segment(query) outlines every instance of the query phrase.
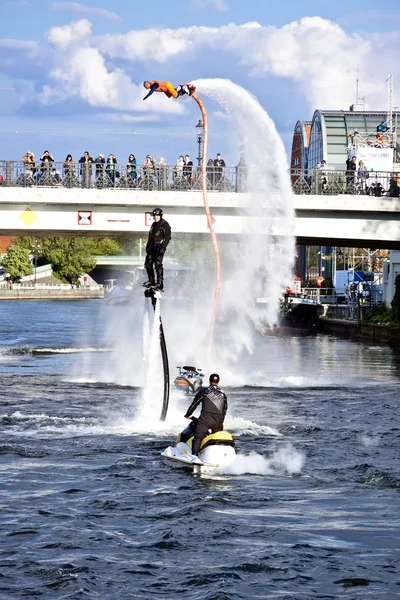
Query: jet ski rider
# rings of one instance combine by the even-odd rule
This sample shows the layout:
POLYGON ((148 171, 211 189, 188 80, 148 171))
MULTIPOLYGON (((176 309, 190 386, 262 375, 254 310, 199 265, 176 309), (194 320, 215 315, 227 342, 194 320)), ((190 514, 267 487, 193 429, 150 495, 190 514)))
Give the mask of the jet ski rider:
POLYGON ((209 429, 213 433, 223 430, 224 419, 228 408, 227 396, 219 387, 220 376, 214 372, 209 379, 210 385, 199 390, 195 396, 184 417, 190 419, 192 414, 200 403, 202 403, 201 413, 197 421, 194 437, 192 444, 192 454, 197 455, 200 449, 200 445, 203 438, 209 434, 209 429))

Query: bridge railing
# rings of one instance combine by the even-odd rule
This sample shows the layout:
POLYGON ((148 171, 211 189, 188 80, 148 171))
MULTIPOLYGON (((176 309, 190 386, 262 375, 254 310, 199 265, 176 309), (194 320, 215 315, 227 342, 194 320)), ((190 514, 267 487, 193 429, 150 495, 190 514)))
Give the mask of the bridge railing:
POLYGON ((399 197, 400 193, 400 173, 397 172, 369 171, 360 172, 356 171, 343 171, 323 169, 311 169, 307 170, 291 169, 290 175, 293 193, 302 195, 306 194, 321 195, 336 195, 343 194, 362 195, 399 197))
MULTIPOLYGON (((198 191, 202 189, 201 172, 198 166, 187 166, 181 167, 166 165, 147 164, 143 165, 126 164, 64 163, 54 162, 45 166, 29 164, 19 161, 0 160, 0 185, 8 187, 54 187, 104 189, 138 189, 148 191, 198 191)), ((241 180, 240 171, 242 167, 223 167, 207 166, 207 186, 210 191, 231 192, 239 191, 238 186, 241 180)))
MULTIPOLYGON (((200 191, 202 187, 201 173, 199 166, 142 165, 125 164, 67 163, 54 162, 44 166, 28 164, 21 161, 0 160, 0 187, 47 187, 132 190, 137 189, 147 191, 200 191)), ((355 171, 320 169, 312 169, 306 170, 290 169, 290 177, 294 194, 333 195, 346 194, 400 197, 400 173, 394 172, 370 171, 361 172, 355 171)), ((242 166, 230 167, 218 167, 211 165, 206 170, 207 189, 211 191, 222 192, 247 192, 248 188, 257 189, 257 171, 242 166)), ((276 192, 275 188, 270 190, 276 192)))

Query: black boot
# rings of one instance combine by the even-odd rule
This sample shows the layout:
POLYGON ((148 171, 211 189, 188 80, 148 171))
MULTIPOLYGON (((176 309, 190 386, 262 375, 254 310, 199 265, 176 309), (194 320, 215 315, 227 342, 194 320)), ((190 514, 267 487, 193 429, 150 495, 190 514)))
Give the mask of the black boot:
POLYGON ((155 285, 155 283, 149 280, 149 281, 143 283, 142 286, 148 288, 154 287, 155 285))

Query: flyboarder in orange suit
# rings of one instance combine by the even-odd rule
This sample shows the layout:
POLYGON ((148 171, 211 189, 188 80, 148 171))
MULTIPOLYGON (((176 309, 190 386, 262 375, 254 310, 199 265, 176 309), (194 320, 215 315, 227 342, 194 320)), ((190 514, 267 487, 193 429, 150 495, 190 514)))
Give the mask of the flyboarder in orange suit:
POLYGON ((145 100, 151 95, 155 92, 163 92, 168 98, 181 96, 186 94, 190 95, 190 96, 194 94, 196 90, 195 86, 188 84, 179 85, 176 89, 171 82, 165 82, 153 80, 154 81, 146 81, 142 84, 146 89, 150 90, 148 94, 142 99, 145 100))

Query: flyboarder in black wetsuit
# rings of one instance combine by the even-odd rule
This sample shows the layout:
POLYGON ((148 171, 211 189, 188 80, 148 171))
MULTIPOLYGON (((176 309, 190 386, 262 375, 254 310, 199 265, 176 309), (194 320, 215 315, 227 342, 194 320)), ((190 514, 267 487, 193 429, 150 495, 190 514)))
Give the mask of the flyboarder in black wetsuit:
POLYGON ((171 238, 171 229, 169 223, 162 218, 163 212, 161 208, 155 208, 152 212, 154 221, 149 232, 149 236, 146 248, 145 268, 148 276, 148 281, 142 284, 148 288, 154 287, 158 291, 164 291, 164 281, 163 259, 165 251, 171 238), (155 283, 154 266, 157 277, 157 284, 155 283))
POLYGON ((200 449, 201 440, 208 435, 209 429, 213 433, 223 430, 224 421, 228 406, 227 397, 225 393, 218 386, 220 379, 219 375, 215 373, 209 377, 210 384, 208 387, 200 389, 195 396, 184 417, 189 419, 201 401, 202 407, 200 415, 197 421, 192 447, 192 454, 197 455, 200 449))

